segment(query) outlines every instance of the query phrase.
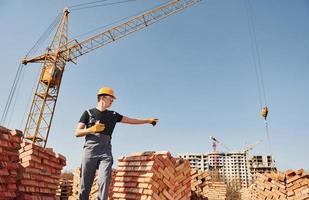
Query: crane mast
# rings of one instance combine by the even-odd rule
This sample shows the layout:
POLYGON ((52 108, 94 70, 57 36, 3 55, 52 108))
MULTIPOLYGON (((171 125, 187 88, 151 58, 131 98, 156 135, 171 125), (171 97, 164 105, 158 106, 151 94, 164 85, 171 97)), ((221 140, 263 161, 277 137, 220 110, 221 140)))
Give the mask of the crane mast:
POLYGON ((32 141, 32 142, 45 147, 54 113, 62 78, 67 61, 67 55, 65 49, 68 42, 67 31, 68 33, 68 16, 69 12, 68 9, 64 9, 63 15, 57 29, 51 44, 48 48, 47 53, 42 59, 43 62, 41 71, 34 95, 24 131, 24 139, 32 141))
POLYGON ((41 146, 45 147, 47 142, 59 92, 62 78, 67 62, 72 62, 76 63, 76 59, 81 56, 115 41, 125 36, 147 27, 152 24, 201 1, 202 0, 173 0, 154 9, 132 18, 121 24, 104 31, 81 42, 74 39, 68 42, 68 19, 69 11, 66 7, 51 44, 46 53, 35 57, 22 60, 23 64, 35 62, 43 63, 42 66, 41 72, 26 123, 24 131, 24 139, 41 146))

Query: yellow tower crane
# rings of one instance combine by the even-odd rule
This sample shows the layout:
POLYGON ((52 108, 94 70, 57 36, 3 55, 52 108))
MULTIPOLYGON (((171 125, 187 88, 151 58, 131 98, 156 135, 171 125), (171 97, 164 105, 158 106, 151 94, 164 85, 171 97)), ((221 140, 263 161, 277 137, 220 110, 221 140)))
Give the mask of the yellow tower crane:
POLYGON ((36 62, 37 63, 43 63, 40 76, 38 80, 36 88, 26 123, 24 130, 24 140, 29 141, 45 148, 47 141, 59 93, 62 79, 66 64, 71 61, 76 64, 77 58, 96 49, 97 49, 115 41, 123 37, 146 27, 173 14, 189 7, 201 1, 202 0, 172 0, 161 6, 155 8, 140 15, 134 17, 125 22, 111 28, 80 42, 75 39, 68 40, 68 18, 69 12, 68 8, 65 8, 60 22, 57 27, 56 32, 50 45, 45 53, 36 57, 23 59, 22 62, 24 64, 36 62))
POLYGON ((259 144, 262 142, 263 142, 263 140, 259 140, 253 144, 251 144, 245 145, 244 150, 243 148, 243 153, 247 156, 249 152, 250 151, 254 148, 259 144))

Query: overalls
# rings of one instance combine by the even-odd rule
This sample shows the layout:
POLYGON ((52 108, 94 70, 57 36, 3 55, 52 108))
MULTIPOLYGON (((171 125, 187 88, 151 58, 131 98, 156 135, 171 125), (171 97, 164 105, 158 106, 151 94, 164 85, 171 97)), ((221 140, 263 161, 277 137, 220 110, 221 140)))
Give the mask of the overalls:
POLYGON ((86 142, 84 146, 84 152, 81 169, 81 189, 79 197, 80 200, 89 200, 89 195, 91 188, 95 175, 97 169, 99 170, 98 185, 99 183, 98 200, 107 200, 108 196, 108 192, 111 176, 113 160, 111 149, 111 140, 110 136, 105 135, 101 134, 97 134, 100 136, 92 135, 87 135, 86 142), (100 142, 98 143, 96 138, 100 138, 100 142))
POLYGON ((111 176, 112 170, 113 161, 111 141, 111 137, 107 135, 97 133, 95 134, 91 134, 87 135, 85 139, 86 139, 84 147, 83 157, 81 169, 81 188, 79 196, 79 200, 88 200, 92 185, 95 175, 97 169, 99 170, 98 183, 99 187, 98 192, 98 200, 108 200, 108 193, 111 176))

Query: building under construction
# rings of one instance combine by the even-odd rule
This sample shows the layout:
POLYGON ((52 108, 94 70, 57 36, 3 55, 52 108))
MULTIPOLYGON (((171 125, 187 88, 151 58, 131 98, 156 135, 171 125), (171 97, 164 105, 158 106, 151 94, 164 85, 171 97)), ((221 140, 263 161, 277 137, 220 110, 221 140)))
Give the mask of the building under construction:
POLYGON ((188 153, 179 155, 179 157, 189 160, 191 167, 199 170, 206 171, 211 171, 216 170, 218 173, 220 179, 226 182, 231 182, 235 181, 240 183, 242 187, 247 188, 250 184, 254 178, 257 172, 262 173, 276 171, 275 163, 271 156, 257 155, 253 156, 249 159, 247 154, 243 152, 230 152, 226 153, 220 152, 210 152, 212 153, 200 154, 192 154, 188 153))

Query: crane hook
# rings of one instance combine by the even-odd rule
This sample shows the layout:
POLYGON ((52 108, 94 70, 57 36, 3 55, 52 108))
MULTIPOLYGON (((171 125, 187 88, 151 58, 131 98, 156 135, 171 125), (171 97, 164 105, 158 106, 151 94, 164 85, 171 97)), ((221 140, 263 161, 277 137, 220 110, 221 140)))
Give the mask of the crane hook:
POLYGON ((267 106, 266 106, 262 109, 261 114, 261 115, 266 121, 267 119, 268 113, 269 111, 267 106))

